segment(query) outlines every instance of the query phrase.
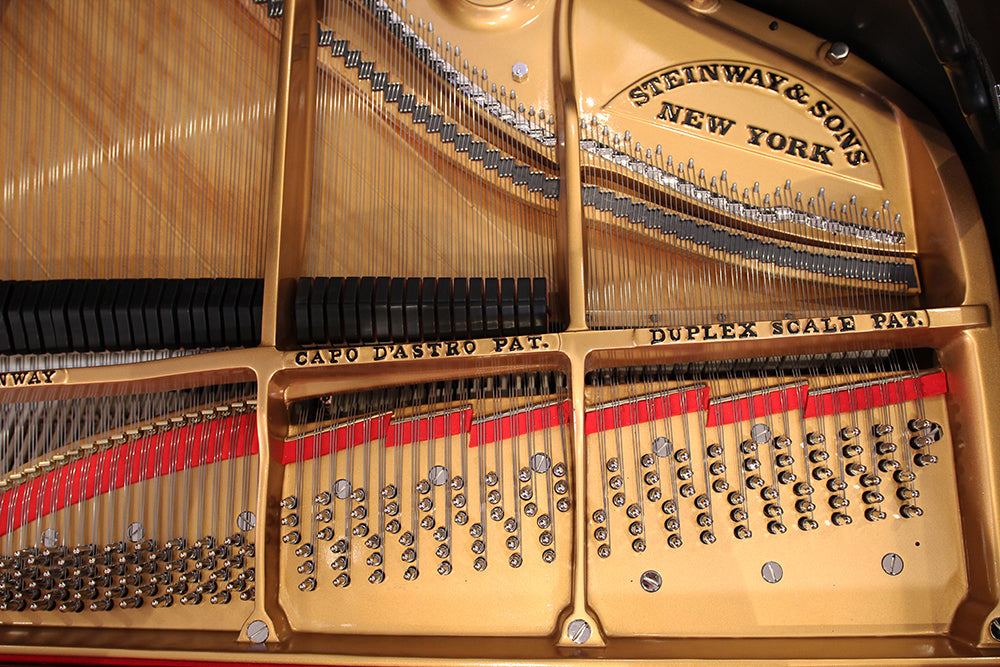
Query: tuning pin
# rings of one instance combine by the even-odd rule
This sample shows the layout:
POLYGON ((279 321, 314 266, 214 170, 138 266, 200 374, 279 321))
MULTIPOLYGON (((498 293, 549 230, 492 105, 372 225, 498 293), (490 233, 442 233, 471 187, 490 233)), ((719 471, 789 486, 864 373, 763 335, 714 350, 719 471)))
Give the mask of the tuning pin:
POLYGON ((299 522, 297 514, 293 513, 282 517, 281 521, 281 525, 288 527, 293 527, 297 526, 299 522))
POLYGON ((314 570, 315 566, 314 561, 310 560, 306 560, 300 564, 297 568, 298 573, 303 574, 311 574, 314 570))
POLYGON ((916 466, 922 467, 936 463, 938 459, 935 455, 925 454, 918 454, 914 456, 914 462, 916 466))
POLYGON ((858 476, 863 474, 867 471, 867 467, 862 464, 855 462, 856 463, 851 463, 845 466, 845 471, 848 475, 853 476, 858 476))
MULTIPOLYGON (((349 585, 351 580, 349 576, 345 573, 340 573, 333 581, 333 585, 337 587, 345 587, 349 585)), ((415 568, 408 568, 407 573, 411 569, 415 570, 415 568)))
POLYGON ((93 602, 88 606, 91 611, 110 611, 115 607, 115 603, 110 599, 100 599, 93 602))
POLYGON ((202 570, 191 570, 185 573, 184 573, 178 577, 178 580, 191 584, 200 582, 202 578, 202 570))
POLYGON ((173 603, 173 596, 169 594, 166 594, 155 598, 151 600, 150 605, 154 608, 165 608, 170 607, 173 603))
POLYGON ((238 547, 242 546, 244 542, 244 536, 240 533, 236 533, 229 536, 224 540, 223 544, 227 546, 238 547))
POLYGON ((842 526, 851 524, 852 520, 850 516, 844 513, 840 512, 835 512, 831 517, 832 523, 837 526, 842 526))
POLYGON ((863 448, 856 444, 852 443, 844 446, 842 450, 844 457, 851 458, 860 456, 863 452, 863 448))
POLYGON ((58 606, 58 611, 65 613, 76 613, 81 612, 84 608, 83 601, 75 599, 70 601, 64 602, 58 606))
POLYGON ((312 544, 306 543, 298 547, 295 552, 296 556, 306 558, 313 554, 313 548, 312 544))
POLYGON ((126 586, 119 585, 107 589, 104 594, 105 598, 111 599, 114 598, 123 598, 128 594, 128 590, 126 586))
POLYGON ((862 495, 862 500, 867 504, 876 505, 884 501, 884 496, 876 491, 865 491, 862 495))
POLYGON ((767 526, 768 531, 772 534, 782 534, 786 532, 787 528, 782 522, 778 521, 770 521, 767 526))
POLYGON ((878 462, 878 468, 881 472, 886 473, 890 473, 896 471, 900 468, 899 462, 893 459, 883 459, 878 462))
POLYGON ((100 595, 99 590, 95 587, 85 587, 74 593, 72 598, 82 600, 96 600, 100 595))
POLYGON ((297 508, 298 504, 297 498, 294 496, 288 496, 281 501, 281 508, 285 510, 293 510, 297 508))
POLYGON ((186 540, 183 538, 174 538, 165 543, 162 547, 166 550, 186 549, 186 540))
POLYGON ((909 421, 908 426, 909 429, 914 432, 921 432, 928 429, 932 428, 932 423, 928 420, 924 418, 918 418, 909 421))
POLYGON ((133 595, 120 600, 118 604, 120 608, 138 608, 142 606, 143 602, 143 598, 137 595, 133 595))
POLYGON ((312 577, 308 577, 301 582, 298 586, 299 590, 306 592, 315 590, 316 586, 316 579, 312 577))
POLYGON ((240 593, 240 599, 244 601, 253 601, 255 598, 255 587, 250 587, 240 593))
POLYGON ((798 482, 793 487, 793 493, 798 496, 807 496, 811 495, 814 491, 813 487, 809 484, 805 482, 798 482))
POLYGON ((897 497, 901 500, 908 500, 917 498, 920 495, 918 490, 906 487, 903 487, 898 489, 896 493, 897 497))
POLYGON ((807 514, 813 512, 816 508, 815 504, 805 499, 799 499, 795 505, 796 511, 802 514, 807 514))
POLYGON ((808 517, 801 517, 798 521, 798 525, 799 529, 805 531, 814 530, 818 528, 819 526, 818 522, 808 517))
POLYGON ((792 471, 788 470, 784 470, 779 472, 777 477, 779 484, 786 485, 792 484, 796 482, 797 477, 792 471))
POLYGON ((192 546, 199 549, 209 549, 215 547, 216 543, 215 538, 211 536, 204 536, 194 542, 192 546))
POLYGON ((43 599, 38 601, 34 602, 29 605, 29 610, 34 611, 52 611, 56 608, 57 602, 50 599, 43 599))
POLYGON ((825 444, 825 436, 821 433, 816 432, 812 432, 807 435, 807 443, 811 446, 819 446, 825 444))
POLYGON ((210 598, 210 604, 227 604, 231 601, 231 596, 230 592, 225 590, 217 593, 210 598))
POLYGON ((873 522, 885 519, 887 515, 884 511, 881 511, 873 507, 869 508, 865 511, 865 518, 870 521, 873 522))
POLYGON ((152 597, 158 594, 158 588, 156 584, 152 583, 147 583, 136 588, 136 593, 141 596, 152 597))
POLYGON ((202 597, 200 593, 194 592, 190 592, 180 598, 181 603, 184 605, 199 605, 202 601, 202 597))
POLYGON ((324 506, 329 504, 332 500, 332 495, 329 491, 324 491, 317 494, 314 498, 314 503, 320 505, 324 506))
POLYGON ((900 507, 900 514, 905 518, 910 518, 922 516, 923 511, 920 507, 913 505, 909 504, 905 504, 900 507))
POLYGON ((859 481, 862 487, 867 487, 877 486, 882 482, 881 478, 877 475, 868 473, 860 476, 859 481))
POLYGON ((231 577, 231 570, 227 567, 223 567, 213 572, 209 575, 209 579, 213 581, 228 581, 231 577))

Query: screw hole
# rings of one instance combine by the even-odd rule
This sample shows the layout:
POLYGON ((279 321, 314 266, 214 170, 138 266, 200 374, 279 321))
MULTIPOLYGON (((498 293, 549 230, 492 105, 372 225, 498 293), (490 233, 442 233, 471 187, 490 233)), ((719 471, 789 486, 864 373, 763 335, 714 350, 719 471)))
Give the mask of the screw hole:
POLYGON ((779 23, 776 21, 772 21, 769 25, 769 29, 772 31, 776 31, 779 27, 779 23))

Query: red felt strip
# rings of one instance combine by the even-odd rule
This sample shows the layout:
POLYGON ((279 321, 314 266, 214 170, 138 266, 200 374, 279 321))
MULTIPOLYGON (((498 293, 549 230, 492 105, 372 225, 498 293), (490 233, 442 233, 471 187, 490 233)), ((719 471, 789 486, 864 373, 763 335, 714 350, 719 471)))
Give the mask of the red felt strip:
POLYGON ((640 399, 603 408, 598 408, 587 412, 585 418, 585 434, 592 434, 667 418, 706 409, 710 393, 709 387, 704 386, 671 393, 653 398, 640 399))
POLYGON ((473 412, 471 407, 462 410, 420 418, 408 419, 404 421, 390 424, 389 433, 385 443, 387 447, 417 443, 466 433, 470 430, 473 412))
POLYGON ((878 384, 850 389, 813 394, 809 396, 804 413, 805 418, 844 413, 881 407, 932 396, 945 394, 947 390, 947 379, 944 370, 921 376, 886 381, 878 384))
POLYGON ((407 445, 469 433, 468 447, 473 447, 500 441, 569 422, 571 418, 571 406, 569 400, 487 420, 472 424, 473 410, 469 408, 448 413, 391 423, 389 414, 285 442, 280 461, 283 465, 329 454, 333 442, 337 451, 383 438, 386 447, 407 445))
POLYGON ((285 464, 301 461, 328 454, 332 451, 341 451, 349 447, 354 447, 375 440, 383 438, 388 432, 391 414, 384 414, 345 425, 285 442, 281 450, 280 463, 285 464))
POLYGON ((567 400, 478 422, 472 425, 469 443, 470 448, 490 444, 517 437, 533 432, 550 428, 563 424, 570 423, 572 415, 571 403, 567 400))
POLYGON ((809 384, 803 382, 801 385, 768 391, 762 391, 745 397, 729 400, 721 400, 710 404, 706 427, 736 423, 799 409, 806 405, 809 384))
POLYGON ((56 468, 0 494, 0 535, 13 531, 28 523, 63 508, 144 480, 228 459, 258 453, 256 413, 247 413, 175 428, 168 431, 147 436, 103 450, 56 468))

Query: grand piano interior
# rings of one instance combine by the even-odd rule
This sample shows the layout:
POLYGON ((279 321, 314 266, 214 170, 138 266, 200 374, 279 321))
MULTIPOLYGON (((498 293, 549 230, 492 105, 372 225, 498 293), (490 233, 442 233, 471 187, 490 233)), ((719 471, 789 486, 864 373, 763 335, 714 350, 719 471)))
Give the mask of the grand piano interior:
POLYGON ((12 660, 111 659, 332 664, 739 660, 950 662, 1000 657, 1000 357, 997 290, 988 234, 1000 211, 994 179, 1000 115, 988 66, 950 1, 836 4, 858 18, 851 32, 831 18, 831 3, 716 0, 148 0, 10 0, 0 4, 0 653, 12 660))

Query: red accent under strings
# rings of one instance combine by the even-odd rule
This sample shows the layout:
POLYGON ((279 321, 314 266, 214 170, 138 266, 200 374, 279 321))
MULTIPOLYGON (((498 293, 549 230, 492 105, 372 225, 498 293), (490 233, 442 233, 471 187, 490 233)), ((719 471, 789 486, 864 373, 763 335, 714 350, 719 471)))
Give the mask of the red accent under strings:
POLYGON ((709 386, 704 386, 671 393, 653 398, 640 399, 611 406, 588 411, 585 418, 585 434, 592 434, 648 422, 698 411, 705 410, 708 404, 710 391, 709 386))
POLYGON ((475 447, 521 436, 570 422, 572 412, 569 400, 557 403, 515 412, 473 424, 472 407, 432 416, 408 418, 403 421, 391 422, 391 414, 382 415, 285 442, 281 450, 280 463, 287 464, 308 459, 383 439, 386 447, 400 446, 463 435, 468 435, 467 447, 475 447))
POLYGON ((947 377, 943 370, 931 374, 886 381, 868 386, 825 393, 810 394, 804 414, 805 418, 851 412, 881 407, 947 393, 947 377))
POLYGON ((246 413, 178 427, 165 432, 142 437, 95 453, 56 468, 0 494, 0 536, 51 513, 102 494, 146 480, 249 454, 257 454, 258 448, 256 413, 246 413))
POLYGON ((803 383, 798 386, 759 392, 745 397, 710 403, 706 426, 709 427, 746 421, 803 408, 806 404, 809 384, 803 383))

